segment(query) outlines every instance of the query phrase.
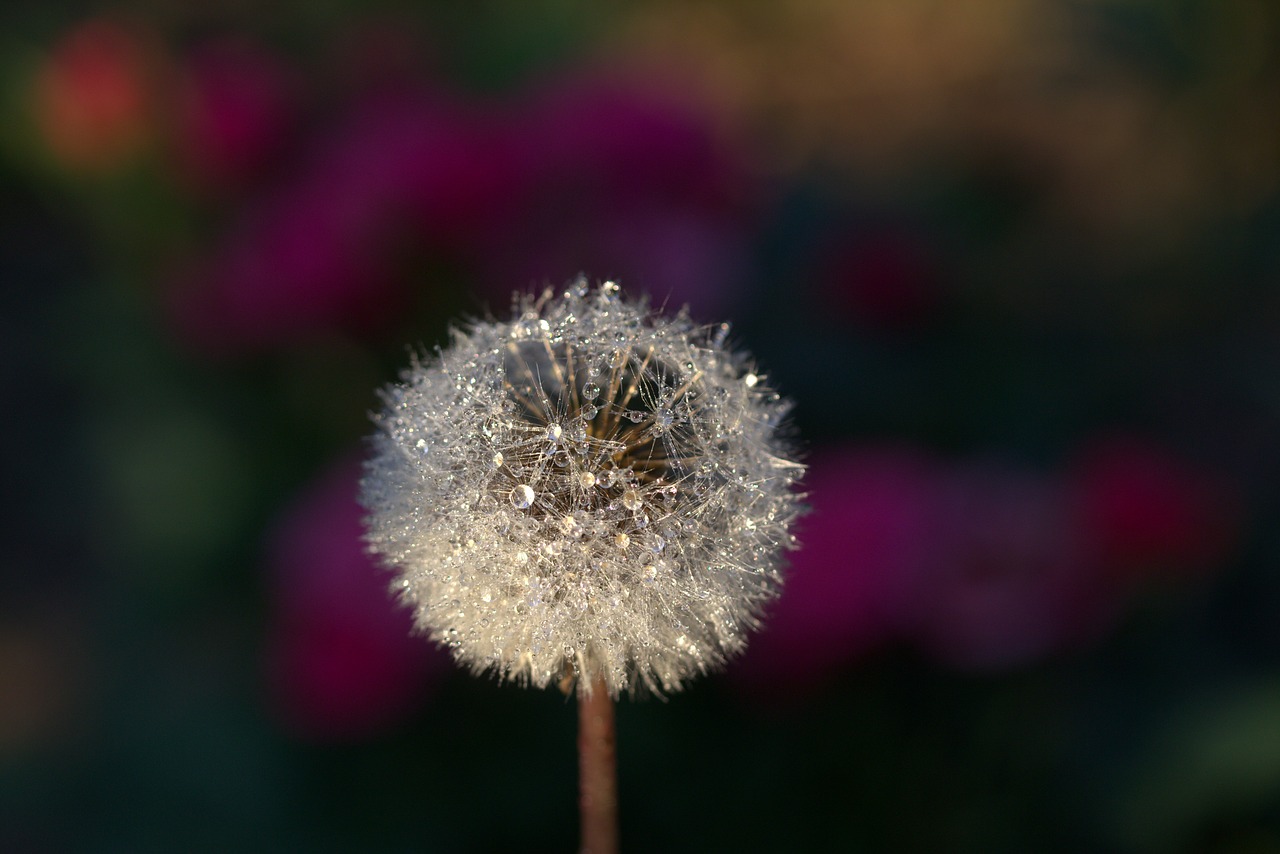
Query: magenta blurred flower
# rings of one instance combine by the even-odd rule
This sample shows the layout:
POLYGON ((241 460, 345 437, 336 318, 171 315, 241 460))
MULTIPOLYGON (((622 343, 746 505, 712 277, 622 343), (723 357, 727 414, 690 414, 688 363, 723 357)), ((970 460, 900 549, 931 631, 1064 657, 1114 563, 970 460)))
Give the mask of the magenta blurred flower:
POLYGON ((512 187, 521 196, 512 221, 501 223, 477 259, 495 297, 515 284, 563 280, 583 271, 624 281, 631 289, 647 292, 659 303, 690 304, 697 315, 713 316, 725 310, 748 267, 747 225, 754 191, 740 155, 715 134, 708 119, 684 97, 637 77, 594 74, 581 69, 532 93, 513 117, 510 130, 520 181, 512 187))
POLYGON ((825 451, 813 456, 806 481, 812 511, 799 522, 797 533, 801 546, 794 555, 781 596, 767 614, 764 630, 753 640, 735 673, 752 683, 797 689, 817 681, 894 636, 915 594, 920 570, 932 553, 935 528, 934 463, 910 448, 875 447, 825 451))
POLYGON ((828 252, 817 279, 829 306, 840 313, 874 325, 895 328, 907 327, 924 320, 937 305, 940 297, 939 270, 931 250, 922 237, 903 228, 871 228, 851 235, 828 252))
POLYGON ((269 698, 277 716, 290 731, 305 738, 342 740, 370 737, 404 719, 422 703, 432 682, 449 668, 447 656, 412 634, 411 615, 394 603, 388 590, 389 579, 368 555, 363 540, 362 511, 355 499, 361 467, 354 460, 338 465, 309 487, 285 512, 271 538, 268 563, 270 604, 266 666, 269 698))
POLYGON ((367 97, 310 156, 293 182, 245 214, 218 254, 192 273, 174 295, 179 327, 212 350, 279 345, 291 339, 334 328, 363 332, 389 321, 408 299, 403 264, 406 256, 433 247, 447 247, 466 239, 479 224, 491 222, 508 197, 507 158, 496 152, 502 143, 486 120, 437 96, 398 92, 367 97))
POLYGON ((1158 575, 1197 573, 1216 568, 1230 555, 1241 523, 1239 501, 1221 480, 1178 458, 1153 443, 1135 437, 1115 436, 1097 440, 1081 453, 1073 466, 1072 479, 1080 524, 1097 545, 1108 570, 1117 581, 1135 581, 1158 575))
POLYGON ((996 670, 1028 665, 1055 653, 1094 642, 1113 626, 1143 581, 1155 574, 1205 570, 1229 555, 1239 523, 1236 500, 1216 480, 1150 444, 1129 437, 1098 440, 1081 454, 1068 477, 1053 477, 984 462, 945 466, 911 450, 871 448, 816 453, 806 478, 813 510, 797 527, 801 545, 779 601, 735 673, 751 684, 794 689, 816 683, 872 648, 892 640, 909 642, 940 663, 957 668, 996 670))
POLYGON ((975 464, 956 468, 943 476, 937 486, 938 523, 930 538, 930 555, 919 576, 905 633, 926 652, 944 663, 963 668, 1005 668, 1027 664, 1054 652, 1092 640, 1111 624, 1121 603, 1102 578, 1096 556, 1073 523, 1065 490, 1054 480, 993 465, 975 464))
POLYGON ((281 151, 295 118, 297 91, 288 66, 261 47, 243 39, 227 39, 203 45, 191 55, 177 84, 174 137, 177 159, 187 178, 203 191, 220 193, 241 188, 263 170, 281 151))

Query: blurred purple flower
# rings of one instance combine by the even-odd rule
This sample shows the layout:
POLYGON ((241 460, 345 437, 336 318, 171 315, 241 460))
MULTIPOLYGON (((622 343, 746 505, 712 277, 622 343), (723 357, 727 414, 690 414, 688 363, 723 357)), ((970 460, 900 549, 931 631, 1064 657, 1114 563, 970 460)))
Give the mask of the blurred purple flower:
POLYGON ((962 668, 1002 668, 1024 665, 1059 650, 1093 639, 1111 624, 1120 603, 1102 577, 1096 556, 1073 523, 1066 492, 1058 482, 1032 474, 987 464, 972 464, 950 470, 937 484, 938 527, 931 534, 930 557, 922 568, 904 632, 927 653, 945 663, 962 668))
POLYGON ((404 719, 421 704, 431 683, 449 668, 447 656, 421 638, 412 636, 411 616, 394 602, 388 590, 389 580, 367 553, 363 540, 362 510, 355 499, 361 467, 349 460, 328 471, 287 509, 273 533, 268 557, 270 606, 266 658, 269 700, 285 728, 304 738, 346 740, 370 737, 404 719))
POLYGON ((813 456, 806 481, 812 511, 798 523, 797 535, 802 547, 794 554, 781 597, 767 613, 764 630, 753 640, 735 673, 751 683, 797 688, 817 681, 893 636, 915 592, 919 571, 934 549, 934 464, 921 453, 908 448, 885 447, 828 451, 813 456))
POLYGON ((186 179, 204 192, 221 193, 241 189, 280 153, 296 117, 297 88, 290 69, 283 62, 259 46, 243 39, 227 39, 204 44, 190 56, 177 86, 174 137, 177 159, 186 179))
POLYGON ((1239 500, 1224 483, 1151 442, 1129 435, 1099 438, 1084 449, 1074 464, 1071 475, 1080 524, 1099 549, 1109 573, 1120 583, 1138 581, 1160 575, 1188 575, 1216 568, 1230 556, 1241 524, 1239 500))

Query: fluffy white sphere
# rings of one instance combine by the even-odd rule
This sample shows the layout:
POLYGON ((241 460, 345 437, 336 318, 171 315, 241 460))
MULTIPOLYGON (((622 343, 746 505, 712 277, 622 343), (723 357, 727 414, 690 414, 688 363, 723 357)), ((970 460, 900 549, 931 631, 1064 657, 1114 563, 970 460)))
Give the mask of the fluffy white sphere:
POLYGON ((668 319, 622 297, 612 282, 591 291, 581 279, 562 292, 520 299, 513 322, 476 322, 431 359, 416 360, 386 392, 362 486, 371 549, 397 573, 394 588, 413 610, 417 626, 473 669, 540 686, 575 676, 582 691, 599 677, 613 697, 625 690, 671 691, 742 649, 764 603, 778 592, 782 551, 794 544, 789 529, 800 508, 792 486, 803 470, 777 432, 788 407, 741 354, 725 348, 728 326, 698 327, 683 312, 668 319))

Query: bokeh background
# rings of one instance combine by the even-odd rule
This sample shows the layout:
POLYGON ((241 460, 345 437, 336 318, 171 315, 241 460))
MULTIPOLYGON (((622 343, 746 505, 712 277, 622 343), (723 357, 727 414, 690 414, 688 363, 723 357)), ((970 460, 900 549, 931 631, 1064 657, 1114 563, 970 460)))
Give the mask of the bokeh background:
POLYGON ((627 851, 1280 852, 1280 10, 1266 0, 749 0, 211 4, 129 1, 118 3, 12 2, 0 14, 0 445, 6 499, 0 531, 0 851, 567 851, 576 844, 575 708, 562 697, 468 678, 408 629, 362 549, 354 491, 369 413, 414 346, 440 343, 452 318, 507 311, 511 293, 585 273, 713 322, 725 319, 789 397, 807 447, 809 504, 788 589, 744 659, 674 698, 623 703, 619 712, 623 839, 627 851))

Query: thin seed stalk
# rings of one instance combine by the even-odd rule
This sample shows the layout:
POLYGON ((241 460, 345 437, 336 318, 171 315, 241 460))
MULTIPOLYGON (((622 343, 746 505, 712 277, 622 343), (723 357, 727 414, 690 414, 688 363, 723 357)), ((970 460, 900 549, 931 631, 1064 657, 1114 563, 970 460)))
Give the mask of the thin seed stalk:
POLYGON ((614 707, 603 680, 597 677, 589 693, 579 693, 579 730, 578 739, 580 786, 581 854, 618 854, 616 743, 614 707))

